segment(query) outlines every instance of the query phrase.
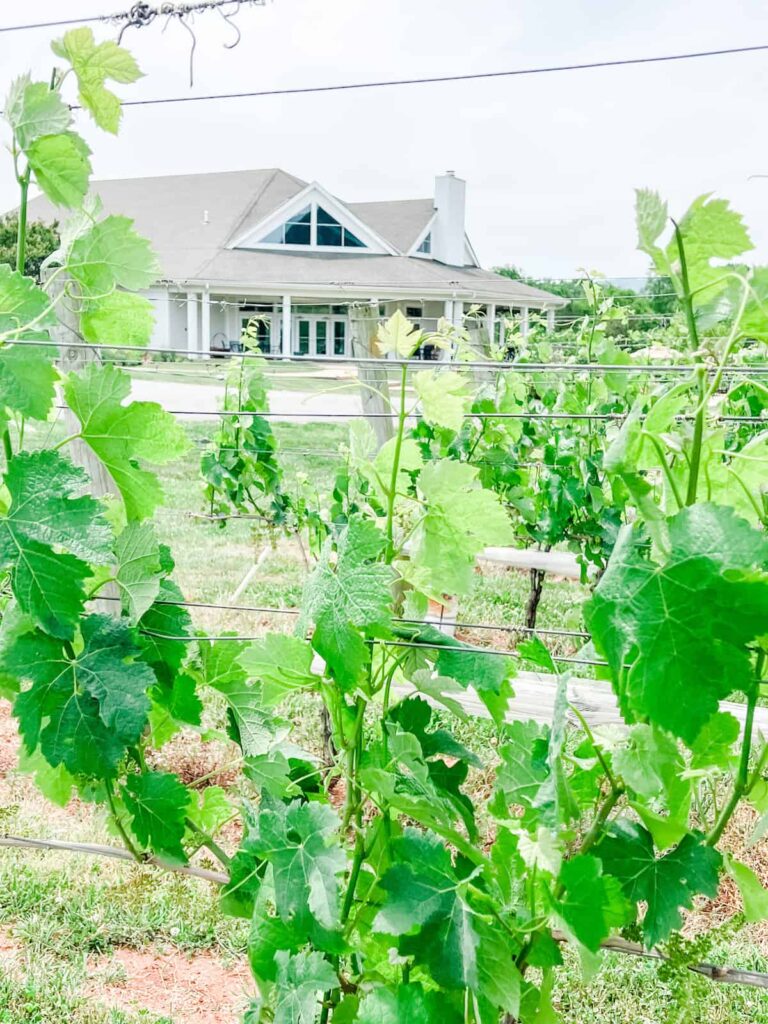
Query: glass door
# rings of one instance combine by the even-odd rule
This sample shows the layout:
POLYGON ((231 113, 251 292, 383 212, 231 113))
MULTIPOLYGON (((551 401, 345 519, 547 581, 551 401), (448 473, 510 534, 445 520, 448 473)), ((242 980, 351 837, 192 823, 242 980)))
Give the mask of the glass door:
POLYGON ((260 313, 241 316, 241 332, 240 345, 246 341, 252 347, 256 347, 260 351, 267 354, 271 351, 272 321, 271 316, 260 313))

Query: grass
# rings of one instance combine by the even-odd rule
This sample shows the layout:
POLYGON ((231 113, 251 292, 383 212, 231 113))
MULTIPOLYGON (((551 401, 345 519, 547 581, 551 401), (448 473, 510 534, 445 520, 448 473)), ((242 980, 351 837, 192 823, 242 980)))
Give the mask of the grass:
MULTIPOLYGON (((94 990, 94 964, 117 951, 212 956, 226 965, 242 964, 247 924, 220 916, 215 892, 207 884, 158 871, 77 856, 0 851, 0 1024, 187 1024, 187 1018, 102 1006, 98 987, 94 990)), ((587 984, 575 957, 568 953, 557 984, 555 1002, 565 1024, 661 1024, 667 1019, 712 1024, 768 1024, 768 995, 758 990, 719 985, 691 977, 685 1018, 676 1011, 675 988, 663 980, 654 964, 612 954, 606 955, 601 971, 587 984)), ((176 577, 189 600, 225 603, 265 543, 244 521, 233 521, 223 528, 190 515, 203 509, 196 463, 211 427, 195 424, 189 429, 197 446, 163 474, 167 505, 158 517, 160 538, 171 546, 177 565, 176 577)), ((96 808, 81 802, 66 810, 50 807, 26 776, 12 772, 3 779, 0 771, 0 832, 52 836, 95 842, 115 842, 96 808)), ((314 425, 278 424, 274 428, 284 452, 287 487, 295 486, 298 473, 307 474, 309 485, 326 491, 339 461, 331 453, 309 459, 290 449, 336 452, 347 435, 344 427, 323 423, 314 425)), ((466 622, 521 623, 528 587, 527 574, 493 567, 476 576, 474 591, 463 603, 459 613, 466 622)), ((291 609, 298 606, 307 569, 295 544, 279 540, 240 603, 291 609)), ((580 628, 585 589, 572 582, 547 581, 538 619, 542 626, 580 628)), ((197 610, 194 621, 211 631, 258 635, 269 629, 291 629, 293 618, 265 613, 197 610)), ((768 971, 768 960, 746 933, 724 942, 710 954, 712 961, 768 971)), ((287 709, 297 729, 297 742, 319 746, 316 707, 305 699, 287 709)), ((462 740, 487 755, 493 735, 487 723, 475 722, 457 728, 462 740)), ((193 772, 207 769, 201 746, 188 743, 185 750, 170 750, 169 758, 187 758, 193 772)), ((507 633, 467 633, 468 639, 500 646, 508 641, 507 633)), ((571 653, 574 647, 562 642, 557 653, 571 653)))

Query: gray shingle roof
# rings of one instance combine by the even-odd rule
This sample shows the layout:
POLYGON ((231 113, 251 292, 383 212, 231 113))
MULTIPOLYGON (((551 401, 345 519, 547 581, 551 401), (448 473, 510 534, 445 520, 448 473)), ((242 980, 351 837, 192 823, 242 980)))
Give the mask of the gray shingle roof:
MULTIPOLYGON (((267 169, 96 181, 91 186, 101 199, 106 213, 122 213, 134 219, 137 231, 151 240, 159 259, 164 279, 175 282, 209 284, 245 291, 257 288, 345 288, 352 296, 357 288, 374 296, 400 287, 409 295, 451 295, 503 304, 524 303, 562 305, 565 300, 476 267, 451 267, 432 260, 390 255, 276 252, 272 250, 235 250, 227 247, 305 187, 307 183, 281 169, 267 169)), ((408 252, 434 213, 432 199, 347 204, 349 210, 401 253, 408 252)), ((29 202, 29 217, 34 220, 62 219, 62 212, 40 195, 29 202)))

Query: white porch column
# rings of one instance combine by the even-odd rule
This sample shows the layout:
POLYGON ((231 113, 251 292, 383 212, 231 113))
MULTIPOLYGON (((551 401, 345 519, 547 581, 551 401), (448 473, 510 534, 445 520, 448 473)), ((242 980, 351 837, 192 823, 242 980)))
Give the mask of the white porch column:
POLYGON ((284 295, 282 306, 282 354, 284 358, 290 358, 292 350, 292 327, 291 304, 291 295, 284 295))
POLYGON ((464 303, 460 301, 454 300, 453 305, 453 324, 457 329, 461 329, 464 324, 464 303))
POLYGON ((207 287, 202 293, 202 305, 200 349, 202 358, 210 359, 211 343, 211 315, 210 294, 207 287))
POLYGON ((496 306, 493 302, 486 304, 486 324, 490 346, 493 347, 495 344, 495 332, 496 310, 496 306))
POLYGON ((548 333, 554 332, 555 326, 555 308, 551 307, 546 310, 546 328, 548 333))
POLYGON ((443 317, 447 322, 453 323, 453 308, 454 304, 452 299, 446 299, 444 302, 444 308, 443 317))
POLYGON ((529 307, 523 306, 520 311, 521 336, 525 338, 529 335, 529 307))
POLYGON ((188 358, 193 359, 199 358, 198 304, 198 295, 194 292, 187 292, 186 301, 187 325, 187 340, 188 358))

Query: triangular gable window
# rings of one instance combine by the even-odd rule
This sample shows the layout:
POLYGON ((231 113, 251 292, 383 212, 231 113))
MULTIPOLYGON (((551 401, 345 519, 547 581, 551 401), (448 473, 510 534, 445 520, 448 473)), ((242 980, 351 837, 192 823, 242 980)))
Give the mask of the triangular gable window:
POLYGON ((364 248, 368 248, 356 235, 320 206, 312 204, 290 218, 261 239, 261 244, 290 246, 364 248))
POLYGON ((432 237, 430 231, 424 238, 416 251, 422 254, 430 255, 432 251, 432 237))

